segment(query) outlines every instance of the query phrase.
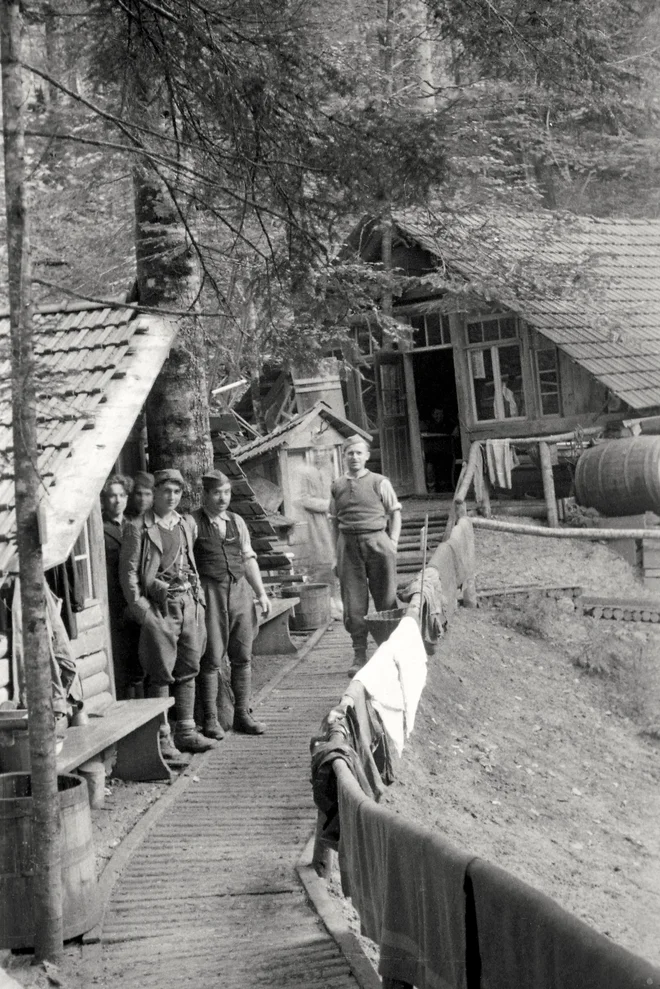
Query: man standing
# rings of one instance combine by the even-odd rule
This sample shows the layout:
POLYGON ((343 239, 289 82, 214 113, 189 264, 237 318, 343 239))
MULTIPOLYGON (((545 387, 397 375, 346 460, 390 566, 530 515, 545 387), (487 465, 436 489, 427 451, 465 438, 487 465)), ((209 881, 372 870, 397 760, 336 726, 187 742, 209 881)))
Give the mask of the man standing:
POLYGON ((148 680, 147 697, 167 697, 171 683, 174 687, 176 725, 173 743, 166 723, 161 729, 161 751, 166 759, 176 760, 181 752, 203 752, 216 744, 196 731, 194 716, 195 682, 205 641, 203 593, 194 560, 193 547, 196 536, 196 526, 192 516, 177 513, 184 486, 183 476, 176 468, 154 472, 154 508, 126 523, 120 558, 120 581, 131 614, 140 626, 139 658, 148 680))
POLYGON ((242 518, 228 510, 232 494, 230 480, 221 471, 213 470, 203 476, 203 507, 192 513, 197 529, 194 553, 206 599, 207 646, 202 658, 199 682, 204 718, 203 735, 216 739, 222 738, 224 733, 218 719, 217 699, 219 686, 224 681, 218 676, 227 655, 229 660, 234 701, 233 731, 251 734, 262 734, 266 726, 252 718, 250 706, 252 647, 258 628, 254 594, 266 617, 270 614, 271 604, 264 587, 246 524, 242 518))
POLYGON ((125 514, 127 518, 135 518, 144 514, 147 510, 152 509, 153 505, 154 475, 145 471, 141 471, 133 476, 133 489, 129 496, 125 514))
POLYGON ((337 571, 340 583, 344 613, 344 624, 352 639, 355 659, 348 672, 352 677, 365 662, 368 631, 364 616, 368 613, 370 592, 377 612, 396 608, 396 551, 401 528, 401 506, 388 479, 367 469, 366 464, 370 455, 370 446, 364 438, 356 434, 343 441, 343 451, 346 473, 332 483, 330 513, 335 528, 337 551, 337 571))

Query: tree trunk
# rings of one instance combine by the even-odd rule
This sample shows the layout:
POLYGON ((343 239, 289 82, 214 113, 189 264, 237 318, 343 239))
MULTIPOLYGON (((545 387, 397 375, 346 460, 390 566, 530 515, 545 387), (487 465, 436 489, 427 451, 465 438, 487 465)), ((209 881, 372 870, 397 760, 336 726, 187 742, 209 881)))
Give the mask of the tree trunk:
POLYGON ((191 315, 179 318, 177 338, 148 398, 146 408, 150 471, 174 466, 181 471, 189 486, 191 508, 199 503, 199 484, 201 475, 213 466, 213 453, 210 436, 205 340, 201 320, 195 317, 194 308, 199 286, 196 263, 188 242, 184 224, 168 192, 153 173, 141 168, 134 173, 137 277, 140 304, 152 308, 184 310, 191 306, 191 315))
POLYGON ((0 52, 2 64, 2 87, 12 378, 12 402, 17 538, 23 620, 23 649, 28 709, 32 782, 33 846, 33 899, 35 919, 35 951, 38 959, 56 959, 62 949, 62 919, 60 821, 48 631, 46 621, 43 560, 38 521, 38 498, 39 492, 35 360, 30 301, 31 271, 25 191, 23 89, 20 66, 21 56, 21 29, 19 0, 4 0, 0 5, 0 52))

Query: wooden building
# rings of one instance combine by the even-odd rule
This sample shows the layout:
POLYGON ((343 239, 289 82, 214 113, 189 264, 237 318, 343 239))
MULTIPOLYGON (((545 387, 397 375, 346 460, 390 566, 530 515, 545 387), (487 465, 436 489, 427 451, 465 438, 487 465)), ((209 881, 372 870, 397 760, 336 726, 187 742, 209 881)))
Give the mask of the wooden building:
MULTIPOLYGON (((610 220, 542 214, 473 216, 438 219, 411 212, 394 215, 391 266, 410 278, 402 295, 393 300, 392 316, 410 328, 407 340, 385 341, 376 319, 356 317, 352 330, 358 356, 348 390, 347 415, 363 427, 380 433, 382 468, 402 495, 452 489, 456 476, 455 466, 474 440, 552 434, 656 412, 660 399, 660 221, 610 220)), ((348 247, 365 262, 382 263, 382 225, 367 218, 352 232, 348 247)))
MULTIPOLYGON (((45 383, 38 409, 39 468, 42 482, 43 555, 47 571, 71 559, 73 575, 80 589, 82 609, 76 613, 77 636, 71 640, 83 686, 86 712, 99 713, 115 699, 109 628, 104 543, 99 497, 103 483, 121 457, 127 466, 138 468, 137 453, 129 441, 147 396, 175 338, 175 326, 167 320, 140 313, 130 307, 109 308, 97 305, 71 305, 41 309, 35 315, 37 361, 45 383)), ((12 461, 11 400, 8 388, 0 394, 0 585, 6 587, 18 570, 15 537, 14 483, 12 461)), ((15 697, 16 685, 10 681, 10 663, 6 663, 0 687, 0 701, 15 697)), ((0 340, 9 341, 9 317, 0 317, 0 340)), ((2 380, 10 381, 9 359, 0 362, 2 380)))

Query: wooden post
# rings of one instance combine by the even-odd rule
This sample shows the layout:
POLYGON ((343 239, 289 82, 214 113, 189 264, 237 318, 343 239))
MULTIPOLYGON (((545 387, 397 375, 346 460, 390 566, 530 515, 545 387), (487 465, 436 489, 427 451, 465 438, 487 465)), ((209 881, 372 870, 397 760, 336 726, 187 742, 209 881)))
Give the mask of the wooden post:
POLYGON ((548 516, 548 523, 551 528, 558 528, 558 521, 557 506, 553 472, 550 451, 548 443, 541 441, 538 443, 539 449, 544 495, 547 506, 548 516))
POLYGON ((38 520, 40 483, 38 468, 37 411, 37 373, 31 305, 31 269, 25 175, 21 27, 20 0, 4 0, 0 5, 0 58, 2 65, 2 86, 7 246, 11 344, 13 455, 16 507, 16 531, 23 624, 22 633, 29 725, 31 770, 32 858, 30 865, 35 937, 35 952, 37 960, 57 959, 62 950, 62 922, 61 829, 55 742, 55 722, 50 663, 50 645, 46 617, 43 556, 38 520))

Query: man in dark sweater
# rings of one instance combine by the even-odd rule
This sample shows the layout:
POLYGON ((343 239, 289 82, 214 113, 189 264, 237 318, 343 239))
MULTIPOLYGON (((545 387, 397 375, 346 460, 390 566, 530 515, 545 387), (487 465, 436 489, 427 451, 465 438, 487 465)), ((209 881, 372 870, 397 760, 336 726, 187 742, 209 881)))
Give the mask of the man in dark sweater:
POLYGON ((349 671, 352 677, 365 662, 368 632, 365 617, 368 611, 370 592, 377 612, 396 608, 396 551, 401 528, 401 506, 388 479, 367 469, 366 464, 370 455, 369 443, 362 437, 356 434, 344 441, 343 448, 346 473, 332 483, 330 513, 335 528, 337 551, 337 571, 340 583, 344 613, 344 624, 352 639, 355 659, 349 671))
POLYGON ((196 731, 194 716, 195 684, 205 643, 204 598, 193 555, 196 527, 193 517, 177 513, 184 486, 183 477, 177 469, 155 471, 154 508, 125 524, 119 564, 119 577, 130 614, 140 626, 139 657, 147 678, 147 697, 167 697, 172 683, 174 687, 176 723, 173 743, 166 724, 161 728, 161 750, 164 757, 173 761, 180 759, 180 752, 203 752, 216 744, 196 731))
POLYGON ((221 739, 224 733, 218 718, 218 691, 226 681, 219 675, 228 656, 231 675, 231 686, 234 697, 234 731, 250 734, 262 734, 266 726, 252 717, 250 707, 252 646, 258 630, 257 615, 254 600, 255 594, 264 615, 270 614, 271 604, 264 587, 246 524, 242 518, 228 510, 231 498, 231 483, 222 472, 213 470, 203 476, 203 507, 192 513, 198 529, 194 549, 196 562, 206 599, 207 646, 202 658, 198 683, 204 718, 203 733, 210 738, 221 739))

